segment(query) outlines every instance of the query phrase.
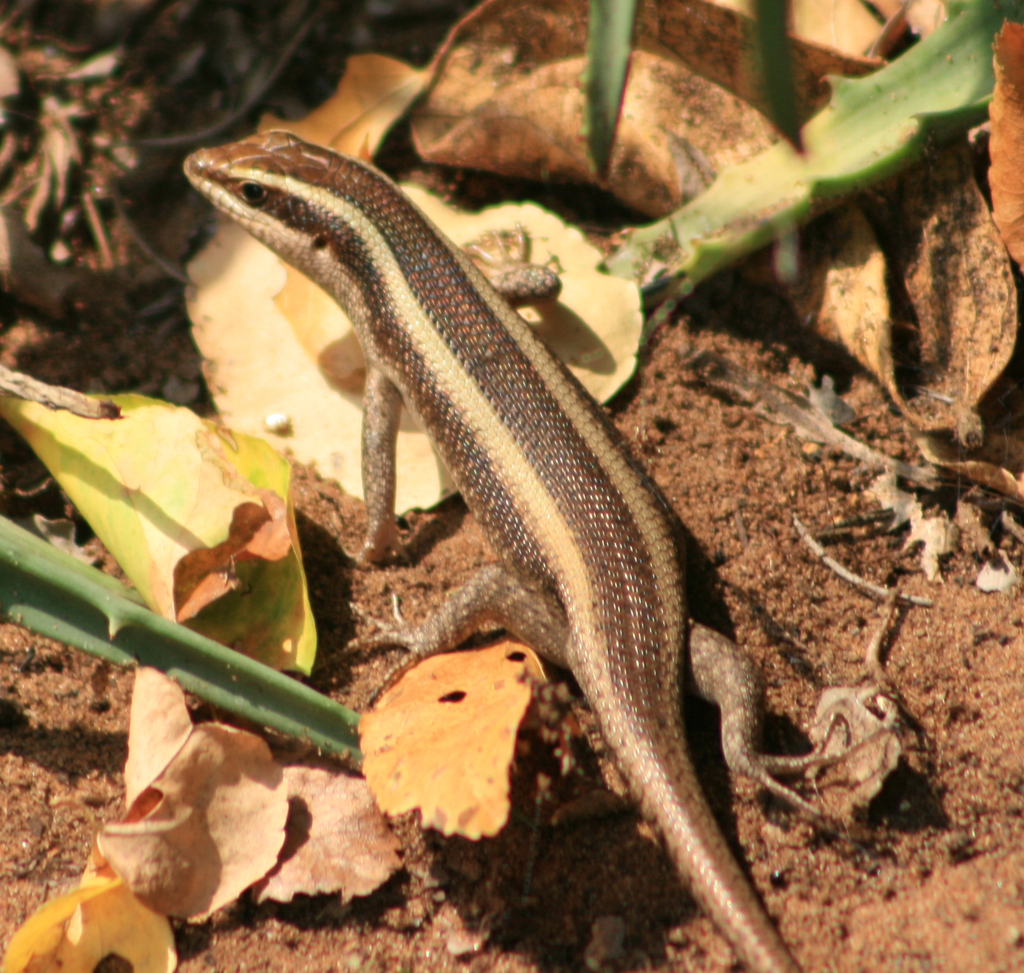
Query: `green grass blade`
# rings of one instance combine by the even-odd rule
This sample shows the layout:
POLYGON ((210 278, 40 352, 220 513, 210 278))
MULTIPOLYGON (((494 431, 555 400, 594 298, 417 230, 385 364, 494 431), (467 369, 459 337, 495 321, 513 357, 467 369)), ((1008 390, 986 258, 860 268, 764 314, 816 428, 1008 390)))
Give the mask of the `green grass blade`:
POLYGON ((798 149, 802 148, 797 100, 787 33, 788 0, 757 0, 755 37, 771 120, 787 140, 798 149))
POLYGON ((6 618, 39 633, 120 665, 148 665, 167 673, 185 689, 223 709, 330 751, 358 757, 357 714, 281 673, 153 613, 116 580, 80 562, 0 516, 0 606, 6 618))
POLYGON ((584 128, 591 156, 599 173, 604 173, 608 166, 627 78, 637 0, 590 0, 590 11, 587 46, 587 65, 584 81, 586 99, 584 128))
POLYGON ((804 156, 783 141, 743 164, 725 169, 708 190, 665 219, 635 230, 625 244, 605 262, 612 273, 630 279, 642 279, 653 261, 662 262, 685 292, 702 279, 790 231, 835 200, 901 170, 920 157, 928 146, 953 138, 985 119, 993 88, 992 43, 1004 20, 1024 21, 1024 0, 978 0, 950 4, 948 22, 883 70, 860 80, 833 79, 834 93, 831 103, 803 128, 804 156))

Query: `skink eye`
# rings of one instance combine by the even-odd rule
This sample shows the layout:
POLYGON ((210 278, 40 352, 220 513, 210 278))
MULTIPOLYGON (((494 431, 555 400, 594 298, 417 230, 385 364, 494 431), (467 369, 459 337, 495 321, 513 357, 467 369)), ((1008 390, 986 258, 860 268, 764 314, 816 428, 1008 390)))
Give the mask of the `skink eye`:
POLYGON ((258 205, 266 199, 267 193, 266 188, 257 183, 251 182, 242 183, 241 190, 241 194, 247 204, 254 205, 258 205))

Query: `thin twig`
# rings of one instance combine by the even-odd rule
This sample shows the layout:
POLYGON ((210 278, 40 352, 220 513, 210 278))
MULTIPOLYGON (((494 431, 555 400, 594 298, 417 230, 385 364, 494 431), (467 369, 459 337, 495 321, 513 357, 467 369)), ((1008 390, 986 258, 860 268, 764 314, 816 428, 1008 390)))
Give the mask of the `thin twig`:
POLYGON ((148 243, 127 213, 120 195, 116 188, 112 185, 110 189, 111 196, 118 214, 129 234, 141 251, 170 277, 187 286, 193 283, 188 276, 181 268, 167 260, 155 251, 148 243))
POLYGON ((260 102, 278 78, 293 56, 314 22, 316 13, 304 20, 284 49, 280 57, 266 78, 241 106, 221 121, 201 131, 182 135, 139 139, 134 140, 135 145, 150 148, 169 148, 190 145, 205 140, 221 133, 247 114, 256 104, 260 102))
POLYGON ((741 510, 737 508, 734 512, 734 520, 737 536, 743 548, 746 549, 750 547, 750 540, 743 521, 741 510))
POLYGON ((96 419, 112 419, 121 417, 120 408, 111 401, 92 399, 79 392, 59 386, 53 386, 0 365, 0 392, 41 404, 51 409, 63 409, 83 418, 96 419))
POLYGON ((880 685, 887 685, 889 680, 881 661, 881 647, 895 617, 897 603, 899 595, 895 589, 891 589, 882 608, 880 621, 865 651, 864 662, 876 682, 880 685))
POLYGON ((99 252, 101 270, 108 271, 114 269, 114 260, 107 233, 91 193, 87 190, 81 196, 82 203, 92 236, 99 252))
MULTIPOLYGON (((814 538, 794 513, 793 522, 800 537, 813 553, 828 567, 840 577, 856 587, 882 601, 887 600, 894 590, 875 585, 846 568, 827 554, 824 549, 814 538)), ((901 600, 920 607, 931 607, 933 602, 928 598, 897 593, 897 597, 901 600)))

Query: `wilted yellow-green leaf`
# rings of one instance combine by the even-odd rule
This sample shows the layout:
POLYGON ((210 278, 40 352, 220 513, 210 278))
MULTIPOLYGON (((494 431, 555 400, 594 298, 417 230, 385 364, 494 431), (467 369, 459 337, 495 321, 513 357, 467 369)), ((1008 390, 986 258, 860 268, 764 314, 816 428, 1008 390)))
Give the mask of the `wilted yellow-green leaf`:
POLYGON ((0 399, 0 413, 28 440, 153 610, 276 667, 310 670, 315 655, 316 635, 306 589, 290 493, 290 466, 264 442, 226 431, 184 409, 137 395, 113 396, 123 413, 120 420, 88 420, 19 400, 0 399))
POLYGON ((90 973, 107 954, 115 953, 131 963, 135 973, 171 973, 177 965, 173 934, 167 918, 149 910, 131 894, 111 868, 94 852, 78 889, 43 906, 21 926, 12 939, 3 960, 3 973, 90 973))

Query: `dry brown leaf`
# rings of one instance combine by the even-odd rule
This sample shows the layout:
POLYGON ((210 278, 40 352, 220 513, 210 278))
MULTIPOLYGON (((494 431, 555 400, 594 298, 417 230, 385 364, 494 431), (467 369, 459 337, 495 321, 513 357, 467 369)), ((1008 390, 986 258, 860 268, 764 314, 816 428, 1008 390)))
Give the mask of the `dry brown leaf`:
POLYGON ((270 899, 288 903, 298 894, 313 895, 340 891, 342 902, 372 893, 402 865, 398 852, 401 845, 388 826, 365 779, 353 774, 316 767, 288 766, 284 771, 290 806, 285 843, 280 855, 281 864, 259 887, 255 898, 260 902, 270 899))
POLYGON ((506 823, 509 811, 509 770, 513 757, 517 731, 531 699, 530 679, 543 680, 542 666, 533 651, 515 642, 505 641, 485 649, 440 655, 422 661, 384 694, 375 709, 361 717, 360 732, 366 778, 383 811, 394 816, 419 807, 424 826, 473 839, 496 834, 506 823))
POLYGON ((184 698, 168 678, 149 669, 135 687, 148 697, 132 708, 132 719, 160 722, 154 708, 166 706, 167 714, 155 731, 132 727, 126 780, 134 797, 124 821, 107 825, 98 836, 99 849, 132 892, 149 908, 164 915, 188 916, 207 914, 233 900, 246 888, 264 877, 275 865, 284 840, 288 806, 287 790, 281 768, 273 759, 266 743, 254 734, 212 722, 191 727, 184 741, 147 787, 146 779, 179 741, 184 731, 184 698), (150 743, 155 747, 153 760, 141 752, 150 743))
MULTIPOLYGON (((912 354, 918 395, 909 399, 890 368, 877 374, 916 430, 941 442, 959 441, 952 450, 969 459, 989 457, 969 455, 972 450, 984 449, 991 439, 992 449, 1006 451, 1005 428, 994 432, 991 425, 1002 420, 1006 408, 994 399, 1001 393, 996 386, 1014 348, 1017 331, 1017 298, 1010 262, 974 178, 972 156, 965 142, 946 147, 879 192, 879 203, 887 208, 885 223, 875 224, 895 275, 903 281, 912 309, 894 306, 894 316, 915 338, 913 345, 900 350, 905 365, 912 354)), ((883 348, 874 353, 883 366, 887 356, 883 348)), ((941 450, 937 448, 925 453, 935 462, 941 450)))
POLYGON ((996 38, 994 55, 995 87, 989 110, 991 122, 989 183, 991 191, 994 221, 1010 254, 1019 265, 1024 264, 1024 25, 1006 22, 996 38))
MULTIPOLYGON (((435 61, 437 73, 424 104, 413 114, 413 132, 419 152, 431 161, 472 166, 524 178, 595 182, 582 137, 583 97, 580 80, 585 67, 586 3, 582 0, 559 0, 535 5, 522 0, 489 0, 455 27, 435 61)), ((757 76, 746 59, 750 22, 734 12, 700 0, 640 4, 627 90, 607 180, 599 183, 631 206, 650 216, 665 215, 704 188, 715 170, 747 159, 770 143, 772 128, 734 94, 756 106, 763 103, 757 76)), ((798 87, 805 118, 829 98, 825 74, 863 74, 880 62, 846 58, 813 45, 795 43, 794 50, 798 87)))
POLYGON ((149 787, 181 749, 194 728, 185 701, 185 696, 179 685, 159 670, 149 667, 140 667, 136 670, 129 721, 128 754, 124 772, 126 809, 131 807, 140 793, 149 787))
POLYGON ((241 585, 233 566, 238 562, 248 560, 279 561, 293 550, 285 502, 271 490, 259 489, 258 494, 263 503, 242 503, 233 510, 228 537, 220 544, 187 552, 174 566, 174 602, 177 622, 183 623, 192 618, 208 605, 241 585))
POLYGON ((890 311, 886 280, 886 262, 871 226, 856 203, 851 202, 816 221, 808 229, 805 239, 805 248, 814 262, 802 269, 800 281, 792 290, 793 299, 802 320, 810 319, 815 331, 828 340, 841 341, 860 362, 877 376, 893 376, 890 311))

